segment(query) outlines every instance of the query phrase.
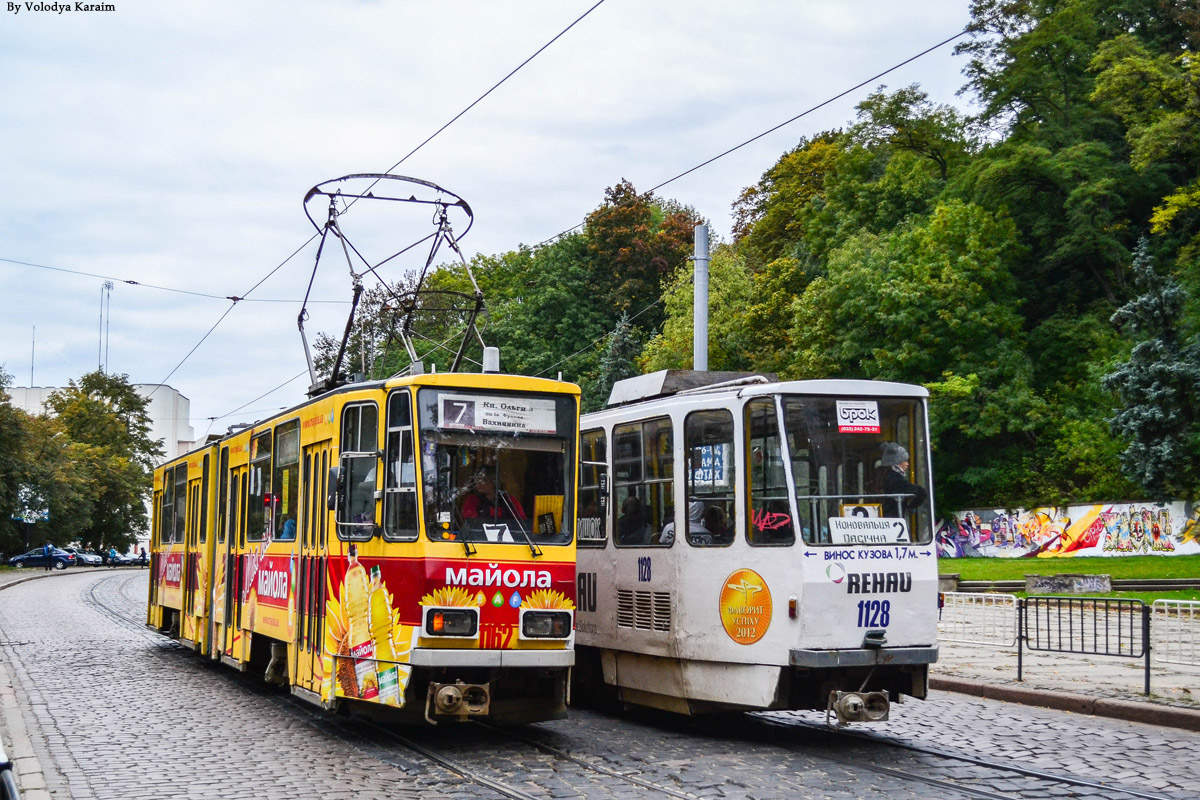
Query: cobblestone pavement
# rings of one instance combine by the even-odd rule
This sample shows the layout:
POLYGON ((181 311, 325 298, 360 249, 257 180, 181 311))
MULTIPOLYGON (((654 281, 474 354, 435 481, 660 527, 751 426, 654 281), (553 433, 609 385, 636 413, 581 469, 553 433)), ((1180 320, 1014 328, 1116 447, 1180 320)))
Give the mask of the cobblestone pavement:
POLYGON ((67 571, 0 591, 0 733, 17 763, 25 800, 56 798, 487 798, 504 796, 499 789, 455 773, 454 764, 537 797, 902 798, 994 796, 1017 797, 1113 797, 1109 789, 1047 785, 1034 779, 892 747, 894 741, 1075 776, 1113 787, 1122 785, 1181 800, 1200 796, 1200 784, 1189 756, 1200 748, 1200 733, 1033 708, 940 691, 928 701, 896 705, 890 723, 858 728, 870 740, 850 739, 822 727, 823 716, 809 713, 745 715, 691 720, 661 714, 629 713, 613 716, 576 708, 569 719, 517 729, 521 739, 478 725, 382 731, 356 720, 334 717, 277 693, 254 678, 204 660, 139 625, 145 601, 146 572, 129 570, 67 571), (449 759, 450 767, 431 761, 396 735, 449 759), (547 752, 551 746, 575 761, 547 752))

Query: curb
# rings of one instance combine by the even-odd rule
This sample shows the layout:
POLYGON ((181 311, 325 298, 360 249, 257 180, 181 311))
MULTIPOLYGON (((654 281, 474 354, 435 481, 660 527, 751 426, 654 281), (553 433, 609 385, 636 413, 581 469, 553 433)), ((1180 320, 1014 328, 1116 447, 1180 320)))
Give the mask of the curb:
POLYGON ((1100 698, 1055 691, 1000 685, 990 685, 972 681, 931 676, 928 683, 931 689, 954 692, 978 697, 1077 713, 1200 732, 1200 711, 1145 702, 1100 698))

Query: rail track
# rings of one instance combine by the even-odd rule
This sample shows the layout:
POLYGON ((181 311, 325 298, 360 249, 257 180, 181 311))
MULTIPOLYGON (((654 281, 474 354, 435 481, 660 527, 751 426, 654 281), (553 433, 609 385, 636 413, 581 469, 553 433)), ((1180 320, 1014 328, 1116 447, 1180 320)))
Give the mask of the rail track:
MULTIPOLYGON (((759 760, 764 774, 773 774, 780 783, 770 785, 770 796, 797 796, 813 788, 802 780, 816 771, 829 780, 889 785, 898 797, 977 798, 987 800, 1075 795, 1137 800, 1177 800, 1194 795, 1183 792, 1151 792, 1132 786, 1062 774, 956 753, 891 736, 878 730, 828 729, 819 716, 804 712, 766 712, 726 716, 702 722, 644 712, 618 719, 594 712, 576 712, 577 729, 538 725, 510 729, 481 724, 447 725, 420 731, 418 742, 413 731, 356 715, 330 715, 277 691, 251 675, 218 669, 216 674, 325 736, 335 738, 371 760, 399 769, 413 777, 412 796, 503 797, 518 800, 545 800, 560 796, 607 797, 654 796, 693 800, 711 796, 715 785, 724 797, 763 797, 762 787, 749 787, 731 779, 698 787, 670 774, 671 770, 632 752, 632 745, 622 745, 625 728, 643 724, 666 737, 693 741, 694 758, 704 760, 704 749, 715 746, 742 753, 751 772, 759 760)), ((208 663, 183 646, 146 628, 137 609, 140 596, 120 572, 91 583, 83 593, 84 602, 116 623, 156 641, 164 650, 178 649, 182 663, 208 669, 208 663)), ((397 796, 408 796, 399 785, 397 796)))

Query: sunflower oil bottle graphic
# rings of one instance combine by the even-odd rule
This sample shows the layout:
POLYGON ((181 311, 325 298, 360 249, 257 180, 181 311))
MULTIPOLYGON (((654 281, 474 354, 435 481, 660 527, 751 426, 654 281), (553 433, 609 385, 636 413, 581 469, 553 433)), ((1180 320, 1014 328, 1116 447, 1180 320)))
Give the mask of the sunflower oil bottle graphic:
POLYGON ((373 699, 379 694, 378 679, 375 668, 375 646, 370 625, 370 589, 366 570, 358 560, 356 544, 349 545, 348 566, 343 587, 343 596, 346 610, 350 655, 354 660, 354 667, 359 696, 363 699, 373 699))
POLYGON ((370 593, 369 598, 370 628, 377 662, 379 695, 382 703, 400 707, 399 669, 394 661, 396 655, 392 636, 393 618, 391 605, 387 590, 382 581, 380 567, 376 565, 371 568, 370 593))

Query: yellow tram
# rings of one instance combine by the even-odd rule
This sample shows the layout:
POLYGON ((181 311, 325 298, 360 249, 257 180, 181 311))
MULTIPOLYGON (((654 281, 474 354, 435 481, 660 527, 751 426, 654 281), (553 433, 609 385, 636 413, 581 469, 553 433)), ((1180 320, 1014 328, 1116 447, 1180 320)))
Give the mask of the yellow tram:
POLYGON ((330 709, 346 701, 387 706, 419 720, 480 718, 508 722, 557 718, 566 714, 568 676, 574 659, 575 541, 579 388, 570 383, 511 375, 444 373, 346 385, 216 439, 156 469, 147 625, 176 637, 207 656, 289 687, 292 693, 330 709))

